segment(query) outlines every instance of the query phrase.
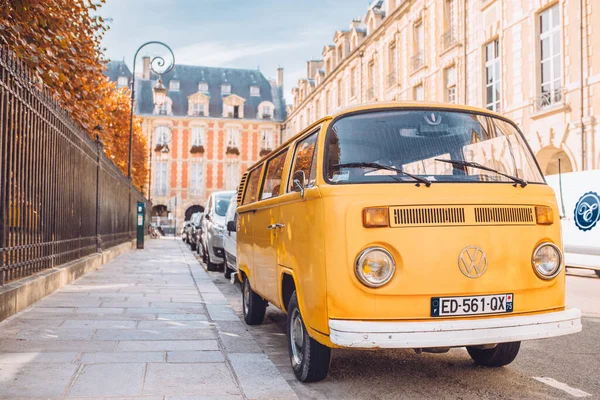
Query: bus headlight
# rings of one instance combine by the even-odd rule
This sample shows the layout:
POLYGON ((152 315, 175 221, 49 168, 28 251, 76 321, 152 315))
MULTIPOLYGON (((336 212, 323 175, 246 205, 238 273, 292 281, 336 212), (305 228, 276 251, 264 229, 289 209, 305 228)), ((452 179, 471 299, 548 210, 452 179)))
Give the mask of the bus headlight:
POLYGON ((362 251, 356 260, 355 271, 357 278, 366 286, 374 288, 383 286, 391 280, 395 271, 395 261, 392 255, 386 249, 379 247, 371 247, 362 251))
POLYGON ((562 255, 560 249, 555 245, 551 243, 542 243, 534 250, 532 258, 532 263, 535 273, 541 278, 547 280, 556 277, 560 272, 562 264, 562 255))

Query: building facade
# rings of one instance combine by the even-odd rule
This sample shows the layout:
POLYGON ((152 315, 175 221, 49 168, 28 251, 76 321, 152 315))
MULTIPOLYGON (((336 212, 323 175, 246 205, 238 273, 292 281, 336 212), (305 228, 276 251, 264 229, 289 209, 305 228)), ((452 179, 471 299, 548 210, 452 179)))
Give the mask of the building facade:
POLYGON ((563 172, 600 168, 600 97, 594 99, 594 92, 600 93, 600 51, 593 52, 593 26, 600 26, 600 2, 593 0, 375 0, 364 17, 352 21, 348 29, 336 31, 332 43, 323 48, 322 59, 307 61, 306 75, 293 90, 294 104, 290 109, 283 134, 285 140, 318 119, 343 107, 367 102, 395 100, 424 100, 466 104, 494 110, 514 120, 526 136, 544 173, 550 175, 558 172, 559 160, 563 172))
MULTIPOLYGON (((154 104, 152 89, 156 84, 159 77, 152 73, 149 67, 149 59, 145 58, 143 72, 135 78, 136 94, 135 114, 142 118, 142 128, 148 139, 150 171, 149 177, 150 197, 153 203, 153 216, 166 217, 179 226, 195 212, 203 210, 207 198, 212 192, 222 190, 235 190, 244 171, 262 156, 280 144, 281 123, 286 117, 286 109, 283 97, 283 70, 279 68, 276 80, 267 80, 259 70, 253 70, 177 65, 169 72, 161 76, 162 83, 168 91, 166 101, 160 106, 154 104)), ((119 85, 127 85, 126 79, 132 77, 124 63, 110 62, 107 75, 119 85)))

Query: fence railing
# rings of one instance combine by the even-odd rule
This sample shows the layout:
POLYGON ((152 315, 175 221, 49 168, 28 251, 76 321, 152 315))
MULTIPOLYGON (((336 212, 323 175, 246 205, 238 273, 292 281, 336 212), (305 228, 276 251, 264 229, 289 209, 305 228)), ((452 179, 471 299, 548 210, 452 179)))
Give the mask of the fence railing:
MULTIPOLYGON (((47 91, 39 89, 39 83, 25 65, 5 49, 0 47, 0 285, 85 256, 133 239, 135 231, 136 203, 145 200, 143 196, 110 160, 103 154, 101 142, 90 139, 67 115, 47 91)), ((146 209, 149 214, 152 207, 147 201, 146 209)))

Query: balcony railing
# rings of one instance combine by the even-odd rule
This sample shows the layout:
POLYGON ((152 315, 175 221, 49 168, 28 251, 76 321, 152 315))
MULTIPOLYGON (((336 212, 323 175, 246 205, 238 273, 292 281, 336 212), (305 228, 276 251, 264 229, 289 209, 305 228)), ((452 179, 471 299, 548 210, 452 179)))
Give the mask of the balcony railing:
POLYGON ((413 55, 411 59, 412 71, 416 71, 424 66, 424 52, 422 51, 418 51, 413 55))
POLYGON ((371 87, 367 89, 366 94, 367 101, 372 101, 376 99, 376 89, 375 87, 371 87))
POLYGON ((458 43, 457 36, 453 29, 451 30, 446 32, 441 36, 442 50, 443 51, 447 50, 458 43))
POLYGON ((389 89, 393 87, 397 84, 397 72, 395 71, 388 75, 386 80, 387 82, 387 88, 389 89))
POLYGON ((564 90, 561 88, 548 92, 541 93, 539 97, 535 98, 534 103, 535 110, 539 111, 561 105, 564 103, 564 90))

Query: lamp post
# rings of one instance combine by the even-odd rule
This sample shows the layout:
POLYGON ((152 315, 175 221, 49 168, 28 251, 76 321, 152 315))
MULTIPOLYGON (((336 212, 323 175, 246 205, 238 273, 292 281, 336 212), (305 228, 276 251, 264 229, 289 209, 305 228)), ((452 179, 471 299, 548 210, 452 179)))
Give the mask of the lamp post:
POLYGON ((150 70, 159 76, 157 84, 153 88, 153 99, 155 105, 162 106, 166 98, 167 89, 163 85, 160 76, 165 73, 167 73, 172 70, 175 64, 175 58, 173 52, 169 46, 162 42, 156 41, 149 41, 140 46, 135 53, 133 60, 133 75, 131 89, 131 101, 130 124, 128 168, 128 176, 130 180, 132 176, 132 157, 133 135, 133 118, 135 97, 136 61, 139 52, 143 48, 149 45, 159 45, 162 47, 166 48, 171 55, 171 61, 168 65, 166 60, 160 56, 153 57, 150 62, 150 70))

